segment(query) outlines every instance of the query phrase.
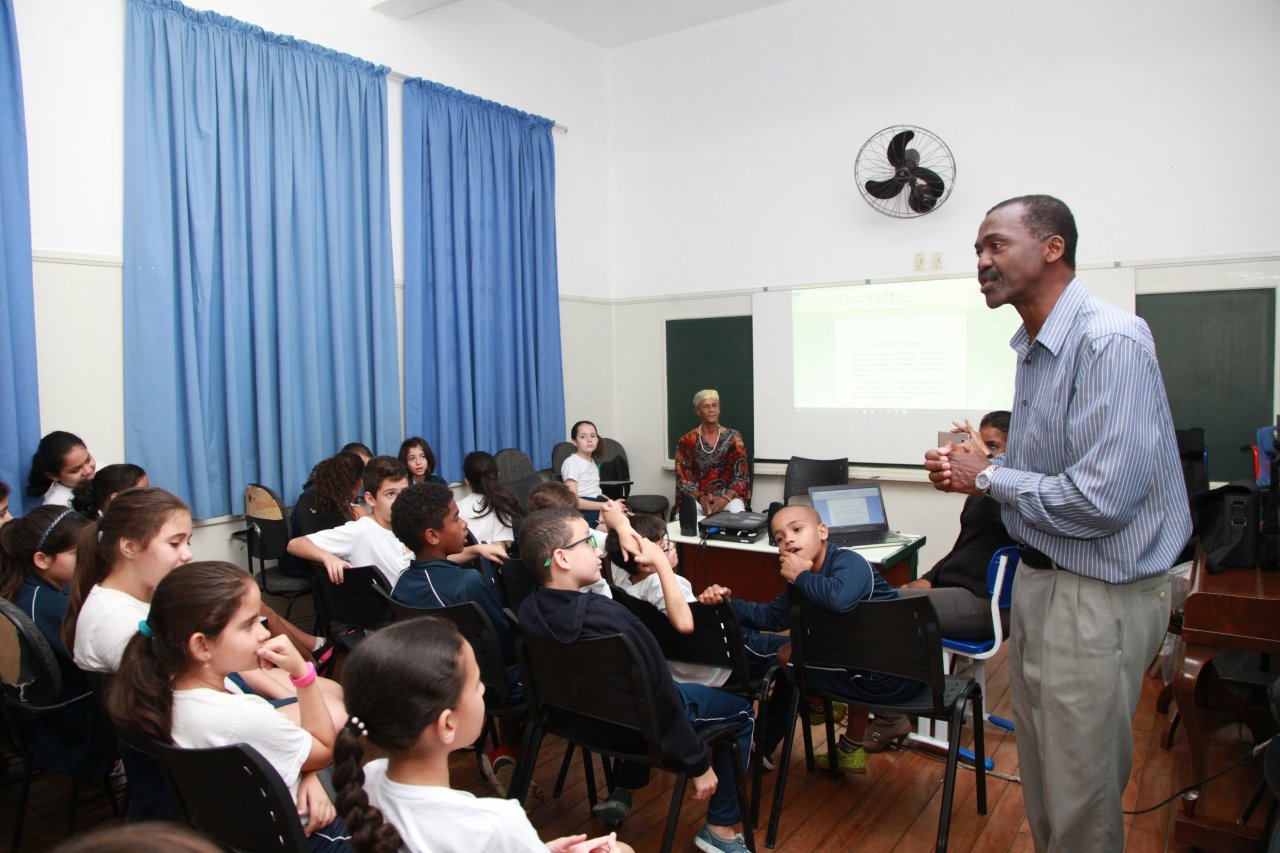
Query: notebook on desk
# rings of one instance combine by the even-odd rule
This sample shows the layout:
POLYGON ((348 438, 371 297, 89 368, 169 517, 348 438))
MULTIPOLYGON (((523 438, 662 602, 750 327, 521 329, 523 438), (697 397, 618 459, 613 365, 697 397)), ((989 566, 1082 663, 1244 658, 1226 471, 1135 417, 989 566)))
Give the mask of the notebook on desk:
POLYGON ((808 493, 813 506, 828 529, 830 542, 838 547, 855 547, 882 544, 891 536, 879 482, 852 482, 846 485, 809 487, 808 493))

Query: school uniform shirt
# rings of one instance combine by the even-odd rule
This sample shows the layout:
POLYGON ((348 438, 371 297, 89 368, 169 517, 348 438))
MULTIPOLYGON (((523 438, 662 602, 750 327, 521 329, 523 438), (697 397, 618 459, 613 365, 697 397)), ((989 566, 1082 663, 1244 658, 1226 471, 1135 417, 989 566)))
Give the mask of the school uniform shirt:
POLYGON ((56 505, 71 508, 74 491, 61 483, 54 481, 44 495, 42 502, 43 505, 56 505))
POLYGON ((393 532, 383 527, 370 515, 332 529, 319 531, 306 536, 310 542, 320 548, 350 562, 352 566, 375 566, 387 580, 389 585, 394 587, 403 571, 408 567, 412 559, 411 553, 395 536, 393 532))
POLYGON ((592 592, 610 599, 614 598, 612 589, 603 576, 601 578, 589 585, 582 588, 580 591, 584 593, 588 592, 592 592))
MULTIPOLYGON (((715 688, 723 686, 727 681, 731 673, 725 668, 682 662, 668 661, 667 665, 676 682, 695 683, 715 688)), ((667 607, 659 575, 655 572, 630 585, 628 593, 657 607, 663 614, 667 614, 667 607)), ((682 576, 676 575, 675 579, 686 602, 697 602, 689 581, 682 576)))
POLYGON ((485 543, 513 541, 515 537, 512 528, 501 521, 496 512, 489 508, 484 497, 472 492, 457 501, 459 513, 468 523, 468 527, 478 542, 485 543))
POLYGON ((407 785, 387 779, 387 759, 377 759, 364 766, 364 789, 371 804, 379 808, 388 822, 396 827, 408 853, 546 853, 547 847, 539 838, 521 807, 513 800, 487 797, 479 799, 469 792, 436 786, 407 785))
POLYGON ((74 662, 82 670, 112 674, 118 669, 125 648, 138 629, 138 623, 149 615, 149 604, 120 591, 94 585, 83 603, 77 619, 73 655, 74 662))
POLYGON ((562 465, 561 474, 562 480, 566 481, 573 480, 577 485, 577 496, 584 498, 590 498, 599 497, 603 495, 600 485, 600 471, 595 461, 584 459, 575 453, 570 455, 562 465))
POLYGON ((258 751, 277 772, 296 799, 303 765, 310 752, 312 736, 276 710, 267 700, 252 694, 234 694, 206 688, 173 691, 171 736, 175 745, 182 748, 212 748, 244 743, 258 751))

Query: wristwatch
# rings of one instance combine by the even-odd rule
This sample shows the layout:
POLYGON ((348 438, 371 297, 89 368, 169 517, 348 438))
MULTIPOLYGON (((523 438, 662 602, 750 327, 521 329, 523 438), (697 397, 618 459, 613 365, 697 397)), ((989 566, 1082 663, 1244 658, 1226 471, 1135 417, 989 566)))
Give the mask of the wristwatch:
POLYGON ((984 495, 990 495, 992 477, 998 466, 994 465, 990 465, 975 476, 975 487, 984 495))

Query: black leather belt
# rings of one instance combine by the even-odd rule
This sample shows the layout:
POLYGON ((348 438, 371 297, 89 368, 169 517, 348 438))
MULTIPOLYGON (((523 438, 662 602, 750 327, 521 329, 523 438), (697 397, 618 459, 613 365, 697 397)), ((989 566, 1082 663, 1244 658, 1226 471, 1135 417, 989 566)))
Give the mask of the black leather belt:
POLYGON ((1039 551, 1024 545, 1019 544, 1018 549, 1021 562, 1030 567, 1040 569, 1053 569, 1057 568, 1053 560, 1047 555, 1039 551))

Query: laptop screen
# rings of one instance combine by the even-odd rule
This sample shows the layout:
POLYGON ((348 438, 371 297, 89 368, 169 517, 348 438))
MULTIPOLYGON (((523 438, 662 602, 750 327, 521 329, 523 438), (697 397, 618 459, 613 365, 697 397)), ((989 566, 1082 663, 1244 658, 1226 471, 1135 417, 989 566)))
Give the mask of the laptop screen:
POLYGON ((860 530, 887 529, 887 521, 879 483, 863 483, 832 487, 812 487, 809 492, 812 503, 824 523, 832 530, 860 530))

